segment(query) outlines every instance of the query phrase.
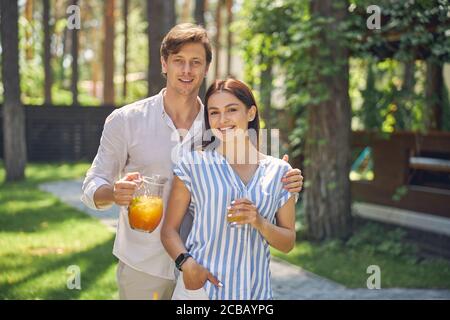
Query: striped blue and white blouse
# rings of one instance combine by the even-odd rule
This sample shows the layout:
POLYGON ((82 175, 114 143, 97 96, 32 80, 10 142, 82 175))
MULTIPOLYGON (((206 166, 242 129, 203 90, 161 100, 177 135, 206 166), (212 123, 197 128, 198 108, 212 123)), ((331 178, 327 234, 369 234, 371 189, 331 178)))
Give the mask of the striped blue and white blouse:
POLYGON ((206 268, 222 282, 224 286, 219 289, 207 281, 204 287, 210 299, 235 300, 266 299, 273 299, 269 269, 270 257, 269 244, 258 231, 248 224, 238 227, 230 227, 226 219, 227 215, 227 208, 233 200, 240 198, 247 198, 257 206, 259 214, 270 222, 275 223, 275 214, 288 200, 292 194, 284 189, 281 180, 285 173, 291 168, 289 164, 282 160, 269 156, 259 161, 259 166, 250 181, 245 185, 229 164, 225 157, 215 150, 197 151, 185 153, 174 168, 174 172, 184 183, 191 194, 191 202, 190 206, 193 210, 194 218, 192 229, 186 241, 186 247, 195 260, 206 268))

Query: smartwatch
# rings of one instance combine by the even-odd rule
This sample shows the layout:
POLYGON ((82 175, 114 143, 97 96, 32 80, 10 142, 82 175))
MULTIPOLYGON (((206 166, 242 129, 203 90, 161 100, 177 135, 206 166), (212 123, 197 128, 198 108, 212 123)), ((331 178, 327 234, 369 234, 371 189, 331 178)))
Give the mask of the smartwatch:
POLYGON ((185 261, 190 257, 192 257, 189 253, 185 252, 187 253, 182 253, 176 258, 175 263, 176 266, 178 270, 182 271, 181 268, 185 261))

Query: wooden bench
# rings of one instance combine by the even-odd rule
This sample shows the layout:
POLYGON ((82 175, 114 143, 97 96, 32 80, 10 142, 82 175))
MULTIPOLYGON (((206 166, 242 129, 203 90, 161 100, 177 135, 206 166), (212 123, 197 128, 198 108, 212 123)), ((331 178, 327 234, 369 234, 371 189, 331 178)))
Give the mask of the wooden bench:
POLYGON ((389 135, 377 132, 358 131, 352 133, 352 148, 361 148, 370 147, 373 164, 374 180, 352 181, 352 196, 356 201, 369 203, 429 214, 443 217, 450 218, 450 189, 448 184, 450 173, 450 149, 450 132, 429 132, 425 134, 417 132, 395 132, 389 135), (401 195, 399 190, 403 190, 401 195))
POLYGON ((440 159, 425 157, 410 157, 409 162, 410 168, 424 170, 450 173, 450 160, 440 159))

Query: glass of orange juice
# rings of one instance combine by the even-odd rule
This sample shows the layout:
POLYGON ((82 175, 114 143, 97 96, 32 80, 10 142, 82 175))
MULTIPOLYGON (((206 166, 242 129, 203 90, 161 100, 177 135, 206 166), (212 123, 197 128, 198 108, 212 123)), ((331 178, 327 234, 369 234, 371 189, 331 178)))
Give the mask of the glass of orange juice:
POLYGON ((228 222, 230 226, 236 226, 235 222, 239 222, 244 220, 245 218, 245 216, 241 215, 239 215, 239 210, 227 210, 227 222, 228 222), (231 214, 233 214, 233 216, 228 216, 231 214))
MULTIPOLYGON (((239 210, 232 211, 228 210, 227 211, 227 221, 229 226, 232 227, 241 227, 242 225, 236 223, 242 221, 246 219, 245 215, 239 215, 239 210), (234 214, 230 218, 229 214, 232 213, 234 214)), ((245 198, 249 199, 248 194, 248 192, 244 191, 242 193, 242 197, 245 198)))
POLYGON ((246 216, 238 215, 239 211, 238 210, 234 212, 234 214, 238 214, 231 217, 228 216, 228 215, 230 212, 227 213, 227 222, 228 222, 230 227, 236 227, 241 225, 236 224, 236 222, 240 222, 244 220, 246 216))
POLYGON ((130 226, 134 230, 147 233, 153 232, 158 226, 162 218, 163 212, 163 197, 164 185, 167 179, 157 175, 151 176, 144 176, 137 181, 138 187, 134 195, 133 199, 128 208, 128 215, 130 226))

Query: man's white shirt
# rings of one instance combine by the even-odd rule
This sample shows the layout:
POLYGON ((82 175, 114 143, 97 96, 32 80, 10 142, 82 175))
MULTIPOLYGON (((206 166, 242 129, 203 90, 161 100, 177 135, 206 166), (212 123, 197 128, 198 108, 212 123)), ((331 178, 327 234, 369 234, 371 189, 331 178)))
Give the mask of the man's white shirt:
MULTIPOLYGON (((170 117, 165 112, 163 102, 164 88, 159 94, 123 107, 112 112, 106 120, 97 154, 84 180, 82 200, 88 207, 99 210, 105 210, 111 206, 100 208, 95 206, 93 197, 96 190, 101 186, 106 184, 111 186, 127 173, 138 172, 144 175, 158 174, 168 178, 163 194, 164 210, 164 217, 173 177, 173 167, 181 155, 201 145, 204 126, 204 106, 198 97, 201 108, 185 138, 180 143, 180 136, 170 117)), ((126 206, 121 206, 113 252, 116 257, 133 268, 151 275, 168 279, 175 279, 173 261, 166 252, 160 240, 160 231, 162 223, 150 234, 132 230, 129 225, 127 210, 126 206)), ((183 238, 187 237, 192 217, 187 213, 180 232, 183 238)))

